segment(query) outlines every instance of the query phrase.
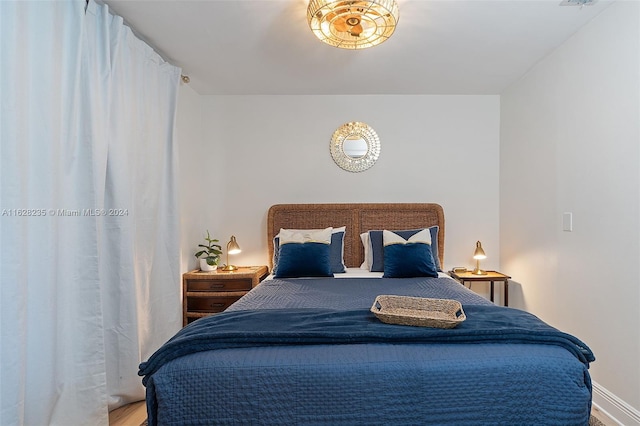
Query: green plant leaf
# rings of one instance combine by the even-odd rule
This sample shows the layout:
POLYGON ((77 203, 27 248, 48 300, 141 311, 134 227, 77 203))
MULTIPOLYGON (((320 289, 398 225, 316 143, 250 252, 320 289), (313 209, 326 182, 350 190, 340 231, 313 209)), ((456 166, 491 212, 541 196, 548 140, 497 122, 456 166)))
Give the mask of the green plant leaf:
POLYGON ((219 240, 211 238, 209 231, 207 229, 206 237, 204 238, 207 244, 198 244, 198 247, 202 248, 203 250, 198 251, 195 256, 198 258, 206 253, 207 255, 206 259, 208 264, 213 265, 217 264, 218 259, 222 252, 222 246, 218 244, 213 244, 219 242, 219 240), (211 261, 215 263, 210 263, 208 259, 212 259, 211 261))

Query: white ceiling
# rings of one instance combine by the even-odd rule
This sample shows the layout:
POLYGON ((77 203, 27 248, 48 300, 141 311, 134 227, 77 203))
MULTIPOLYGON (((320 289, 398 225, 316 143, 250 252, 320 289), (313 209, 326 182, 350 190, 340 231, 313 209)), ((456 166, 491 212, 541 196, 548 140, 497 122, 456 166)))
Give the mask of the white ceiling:
POLYGON ((397 0, 400 11, 399 25, 391 38, 379 46, 359 51, 339 49, 322 43, 311 33, 306 20, 307 0, 102 0, 167 60, 183 68, 183 73, 191 78, 191 87, 201 95, 286 94, 499 94, 610 4, 612 0, 599 0, 589 6, 560 6, 561 0, 397 0))

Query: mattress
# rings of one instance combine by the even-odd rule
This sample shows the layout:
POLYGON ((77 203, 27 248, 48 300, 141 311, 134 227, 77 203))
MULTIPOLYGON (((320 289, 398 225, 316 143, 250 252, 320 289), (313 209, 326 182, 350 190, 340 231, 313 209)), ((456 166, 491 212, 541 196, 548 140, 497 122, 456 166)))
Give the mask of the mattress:
MULTIPOLYGON (((163 365, 146 380, 149 421, 151 425, 272 424, 398 424, 479 425, 483 424, 536 425, 588 425, 592 391, 587 366, 563 347, 546 344, 516 343, 407 343, 311 344, 249 347, 201 351, 181 356, 163 365)), ((457 299, 469 308, 490 303, 448 277, 402 279, 373 278, 273 279, 262 283, 228 309, 230 315, 254 310, 285 309, 331 309, 348 311, 369 308, 377 295, 387 294, 457 299)))

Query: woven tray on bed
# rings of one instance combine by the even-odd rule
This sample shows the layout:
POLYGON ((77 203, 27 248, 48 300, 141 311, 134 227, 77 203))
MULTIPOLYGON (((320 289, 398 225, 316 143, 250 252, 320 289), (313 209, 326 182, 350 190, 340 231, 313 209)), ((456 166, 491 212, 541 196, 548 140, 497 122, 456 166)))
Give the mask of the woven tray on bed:
POLYGON ((461 303, 456 300, 387 295, 378 295, 370 309, 383 323, 440 328, 451 328, 455 327, 466 319, 461 303))

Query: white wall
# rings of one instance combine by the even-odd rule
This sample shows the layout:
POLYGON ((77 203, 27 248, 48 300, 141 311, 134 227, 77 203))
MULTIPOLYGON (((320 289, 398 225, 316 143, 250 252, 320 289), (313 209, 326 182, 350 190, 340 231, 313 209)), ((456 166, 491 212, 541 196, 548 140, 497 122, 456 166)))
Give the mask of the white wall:
POLYGON ((218 233, 218 212, 222 210, 215 194, 219 191, 219 185, 220 173, 216 169, 214 162, 215 154, 218 150, 218 144, 214 141, 208 140, 204 143, 203 130, 202 107, 202 97, 195 92, 189 85, 181 83, 178 100, 177 131, 179 166, 179 180, 181 223, 181 271, 185 272, 196 268, 197 261, 194 256, 198 243, 204 242, 204 238, 207 228, 213 236, 218 233))
MULTIPOLYGON (((611 393, 619 406, 629 409, 632 414, 624 421, 634 425, 640 408, 640 210, 640 73, 640 8, 637 2, 616 2, 506 91, 501 98, 500 193, 500 231, 501 265, 522 285, 512 299, 514 304, 538 315, 553 325, 582 339, 594 350, 597 360, 591 367, 592 379, 611 393), (573 232, 562 232, 562 212, 573 212, 573 232)), ((593 401, 603 404, 596 393, 593 401)))
POLYGON ((446 237, 445 266, 471 265, 476 238, 482 240, 489 257, 486 266, 498 267, 498 182, 499 98, 494 96, 204 96, 204 144, 219 145, 214 158, 220 183, 215 202, 221 207, 220 216, 213 225, 222 241, 235 234, 244 252, 231 263, 246 264, 267 264, 266 217, 268 208, 276 203, 342 202, 437 202, 444 206, 446 218, 446 237), (329 151, 329 142, 335 129, 348 121, 364 121, 375 129, 381 139, 381 156, 371 169, 361 173, 346 172, 335 165, 329 151))

